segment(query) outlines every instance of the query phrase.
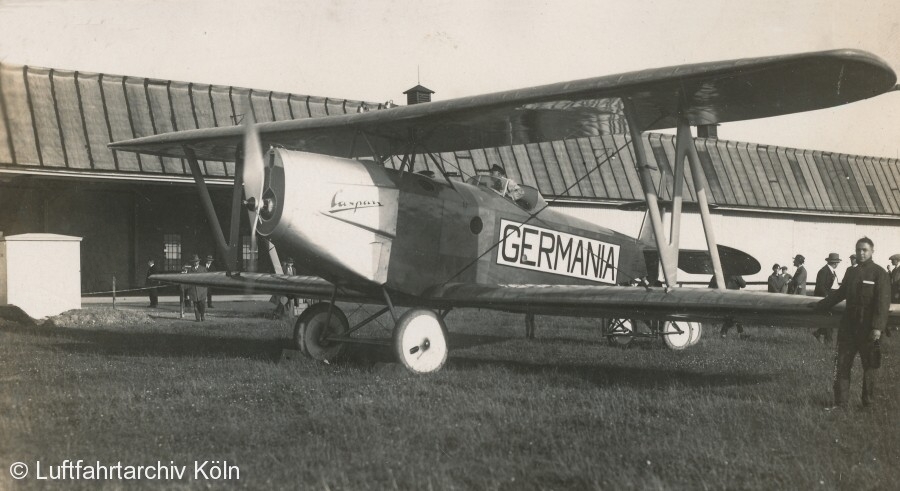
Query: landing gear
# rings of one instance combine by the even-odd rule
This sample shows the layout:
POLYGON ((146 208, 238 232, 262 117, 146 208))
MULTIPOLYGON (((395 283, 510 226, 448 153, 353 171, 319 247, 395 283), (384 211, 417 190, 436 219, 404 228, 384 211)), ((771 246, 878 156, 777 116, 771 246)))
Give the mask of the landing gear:
POLYGON ((689 346, 694 336, 693 323, 677 321, 666 321, 663 326, 662 333, 665 344, 669 349, 676 350, 682 350, 689 346))
POLYGON ((344 342, 336 341, 330 338, 347 336, 349 329, 349 323, 344 313, 337 307, 327 302, 323 302, 314 305, 303 311, 297 319, 295 323, 293 342, 294 347, 315 360, 329 362, 337 359, 344 353, 347 346, 344 342))
POLYGON ((407 369, 414 373, 420 374, 436 372, 444 365, 448 357, 448 347, 446 327, 442 318, 432 310, 424 309, 411 309, 402 315, 398 320, 394 329, 393 338, 394 349, 398 358, 407 369))
POLYGON ((607 337, 607 341, 610 346, 614 346, 625 347, 633 341, 633 337, 635 321, 628 319, 605 319, 607 337))
POLYGON ((662 337, 667 347, 674 350, 682 350, 697 343, 702 333, 702 325, 698 322, 674 321, 649 321, 634 319, 603 319, 603 325, 609 346, 627 347, 635 338, 657 338, 662 337))

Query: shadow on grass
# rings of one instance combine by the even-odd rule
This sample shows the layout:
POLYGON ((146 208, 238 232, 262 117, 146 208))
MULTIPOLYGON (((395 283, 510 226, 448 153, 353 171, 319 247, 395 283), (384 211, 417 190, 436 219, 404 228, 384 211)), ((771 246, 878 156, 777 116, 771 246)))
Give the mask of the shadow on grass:
POLYGON ((119 332, 102 329, 80 328, 68 328, 52 326, 35 327, 13 327, 6 330, 27 335, 58 340, 41 348, 51 351, 61 350, 77 354, 92 354, 110 356, 208 357, 250 358, 275 361, 279 359, 282 349, 289 347, 289 340, 281 338, 260 338, 233 336, 223 336, 218 332, 179 333, 167 332, 119 332))
MULTIPOLYGON (((54 340, 40 348, 50 351, 64 351, 77 354, 112 356, 132 356, 236 358, 256 359, 277 362, 281 357, 282 350, 291 347, 290 340, 283 338, 257 338, 246 336, 222 335, 220 331, 210 331, 186 333, 172 332, 122 332, 90 328, 68 328, 52 326, 29 327, 19 326, 7 327, 2 330, 54 340)), ((455 370, 471 370, 496 367, 526 376, 574 377, 597 385, 660 388, 676 385, 692 387, 714 387, 759 384, 769 381, 771 377, 763 374, 701 373, 691 371, 625 366, 608 363, 585 364, 575 360, 560 360, 554 363, 532 362, 525 360, 501 360, 473 357, 462 354, 449 358, 447 368, 455 370)), ((395 363, 393 352, 389 347, 352 346, 344 363, 364 367, 377 363, 395 363)), ((481 335, 451 334, 451 346, 455 349, 509 341, 506 337, 481 335)))
POLYGON ((771 375, 742 373, 701 373, 693 371, 643 367, 625 366, 603 363, 587 365, 577 364, 536 363, 520 360, 496 360, 477 358, 454 357, 448 360, 447 366, 452 369, 461 370, 479 369, 490 366, 503 368, 518 375, 535 376, 551 376, 555 378, 563 378, 570 377, 580 379, 599 386, 623 386, 635 388, 667 388, 675 386, 686 387, 718 387, 756 385, 768 382, 772 379, 771 375))

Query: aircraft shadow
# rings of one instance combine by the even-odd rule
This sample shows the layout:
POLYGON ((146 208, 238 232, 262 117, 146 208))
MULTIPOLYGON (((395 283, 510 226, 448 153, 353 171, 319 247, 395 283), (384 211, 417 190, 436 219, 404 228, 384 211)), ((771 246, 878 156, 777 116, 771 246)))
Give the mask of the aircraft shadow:
POLYGON ((41 327, 13 328, 29 335, 54 339, 58 341, 43 347, 50 351, 62 350, 79 354, 93 354, 109 356, 147 356, 180 357, 221 357, 278 360, 282 350, 289 347, 289 341, 285 338, 274 338, 268 339, 227 335, 223 336, 216 332, 193 333, 113 331, 100 329, 70 328, 42 326, 41 327))
POLYGON ((478 369, 488 366, 497 366, 524 376, 538 376, 551 373, 555 378, 570 377, 584 380, 598 386, 623 386, 635 388, 668 388, 674 386, 701 387, 718 387, 752 385, 768 382, 772 377, 767 374, 725 373, 701 373, 692 371, 600 364, 583 365, 544 363, 532 363, 516 360, 499 360, 459 357, 451 357, 445 369, 464 370, 478 369))

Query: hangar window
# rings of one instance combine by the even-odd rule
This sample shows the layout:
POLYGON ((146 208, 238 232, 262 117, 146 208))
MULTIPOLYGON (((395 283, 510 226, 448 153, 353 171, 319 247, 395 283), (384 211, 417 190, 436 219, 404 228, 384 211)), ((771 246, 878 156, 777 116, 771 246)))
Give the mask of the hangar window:
POLYGON ((164 271, 180 271, 182 267, 181 260, 182 254, 181 236, 178 234, 164 234, 164 250, 165 258, 164 271))
POLYGON ((243 271, 252 272, 257 271, 257 252, 252 243, 251 236, 246 235, 241 238, 242 264, 243 271))

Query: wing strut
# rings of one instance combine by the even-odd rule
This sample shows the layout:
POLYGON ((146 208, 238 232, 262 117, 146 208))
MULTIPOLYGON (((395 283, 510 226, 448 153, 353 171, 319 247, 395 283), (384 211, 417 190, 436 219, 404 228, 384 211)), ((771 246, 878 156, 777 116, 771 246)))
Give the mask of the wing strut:
POLYGON ((667 288, 677 287, 677 277, 684 178, 684 159, 688 160, 701 214, 701 218, 718 288, 726 289, 716 242, 712 227, 705 187, 705 176, 696 151, 688 122, 682 117, 678 118, 676 142, 676 159, 674 163, 674 184, 671 222, 668 237, 665 233, 656 189, 650 171, 641 129, 638 125, 634 103, 629 99, 623 99, 625 116, 627 120, 635 156, 637 169, 643 186, 648 209, 647 213, 659 253, 659 257, 667 288))
MULTIPOLYGON (((202 173, 195 153, 189 146, 183 146, 183 150, 187 158, 194 179, 197 186, 201 201, 210 224, 215 241, 221 257, 225 258, 227 268, 229 272, 233 272, 237 271, 235 254, 233 254, 234 250, 226 241, 202 173)), ((236 192, 240 192, 240 188, 236 186, 236 192)), ((235 229, 232 234, 237 230, 233 222, 232 225, 235 229)))

